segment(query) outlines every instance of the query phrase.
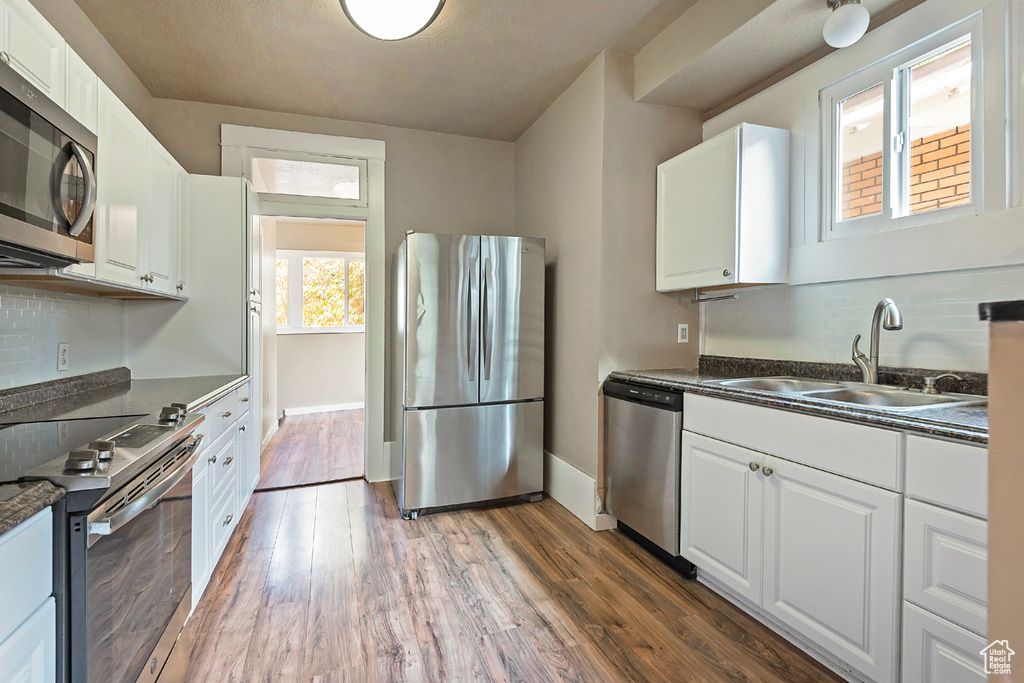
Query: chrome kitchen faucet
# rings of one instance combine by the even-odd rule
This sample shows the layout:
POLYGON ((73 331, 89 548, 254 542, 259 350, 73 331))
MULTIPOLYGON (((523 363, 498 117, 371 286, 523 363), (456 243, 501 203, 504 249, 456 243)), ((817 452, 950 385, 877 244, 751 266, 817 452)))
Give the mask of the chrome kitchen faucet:
POLYGON ((887 330, 900 330, 903 326, 901 313, 895 302, 889 298, 883 298, 876 306, 871 324, 870 357, 864 355, 858 348, 858 344, 861 338, 861 334, 855 336, 852 348, 852 359, 861 371, 863 383, 878 384, 879 337, 881 327, 887 330))

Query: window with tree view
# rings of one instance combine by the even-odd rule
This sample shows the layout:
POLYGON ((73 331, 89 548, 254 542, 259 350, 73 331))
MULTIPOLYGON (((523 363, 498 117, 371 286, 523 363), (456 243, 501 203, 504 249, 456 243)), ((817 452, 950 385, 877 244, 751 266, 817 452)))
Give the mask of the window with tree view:
POLYGON ((923 47, 908 48, 830 87, 822 92, 823 115, 831 126, 831 143, 824 152, 832 171, 829 175, 831 216, 827 216, 826 237, 878 231, 914 224, 916 216, 972 204, 972 140, 980 142, 980 102, 971 95, 978 85, 972 81, 975 68, 972 52, 974 27, 961 25, 947 30, 922 43, 923 47))
POLYGON ((277 265, 277 322, 282 331, 360 331, 365 323, 364 307, 365 255, 348 253, 279 251, 277 265))

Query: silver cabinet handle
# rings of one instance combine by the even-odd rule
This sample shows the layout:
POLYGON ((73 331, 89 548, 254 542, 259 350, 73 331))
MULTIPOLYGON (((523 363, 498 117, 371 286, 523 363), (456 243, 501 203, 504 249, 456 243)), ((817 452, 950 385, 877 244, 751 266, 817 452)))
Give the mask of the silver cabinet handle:
POLYGON ((226 418, 224 419, 231 417, 232 413, 231 411, 228 411, 222 414, 222 418, 226 418))
POLYGON ((180 282, 176 285, 176 289, 181 292, 184 288, 184 283, 180 282))
POLYGON ((241 402, 246 403, 247 403, 251 400, 250 399, 249 397, 245 397, 241 399, 241 402))
POLYGON ((0 52, 0 62, 6 65, 10 65, 10 55, 6 52, 0 52))
POLYGON ((218 457, 215 453, 215 455, 209 457, 208 460, 210 463, 215 464, 217 461, 218 457))
POLYGON ((233 456, 229 456, 225 461, 223 464, 225 467, 230 465, 233 461, 234 457, 233 456))
POLYGON ((254 296, 257 294, 258 290, 254 289, 250 289, 250 294, 254 296))
POLYGON ((724 269, 723 272, 723 276, 725 277, 729 277, 732 275, 732 271, 729 269, 724 269))
POLYGON ((247 426, 243 425, 239 427, 239 431, 241 432, 245 432, 246 431, 246 427, 247 426))
POLYGON ((773 468, 766 466, 765 466, 762 471, 765 477, 770 477, 774 472, 773 468))
POLYGON ((749 462, 749 469, 753 472, 757 472, 760 468, 760 464, 754 461, 749 462))
POLYGON ((225 526, 229 525, 233 519, 233 514, 229 514, 223 523, 224 527, 225 526))

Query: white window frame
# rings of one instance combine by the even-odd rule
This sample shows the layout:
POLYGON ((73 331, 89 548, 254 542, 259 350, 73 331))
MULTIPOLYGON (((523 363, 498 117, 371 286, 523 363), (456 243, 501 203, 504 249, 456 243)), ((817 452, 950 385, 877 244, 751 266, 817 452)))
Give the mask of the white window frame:
POLYGON ((292 161, 303 161, 341 166, 357 167, 359 175, 359 197, 354 199, 348 198, 322 197, 281 193, 259 192, 260 196, 267 201, 289 203, 296 202, 313 205, 346 206, 365 209, 367 205, 367 163, 365 159, 351 158, 336 155, 320 154, 268 149, 250 148, 244 162, 243 172, 246 178, 254 179, 253 158, 265 158, 292 161))
POLYGON ((819 95, 821 112, 822 190, 821 242, 907 228, 980 215, 984 206, 984 65, 981 16, 980 11, 822 89, 819 95), (903 128, 909 121, 909 68, 969 36, 972 45, 971 86, 972 91, 970 144, 971 154, 971 200, 966 204, 911 215, 905 202, 912 142, 903 128), (838 158, 840 140, 839 105, 845 100, 881 83, 885 94, 883 114, 883 186, 882 213, 841 220, 839 191, 842 181, 842 166, 838 158), (896 151, 896 137, 903 132, 902 150, 896 151), (892 172, 898 164, 901 173, 892 172))
POLYGON ((287 325, 277 325, 278 335, 301 334, 338 334, 361 333, 365 332, 365 324, 327 327, 307 327, 302 324, 303 293, 302 288, 302 263, 304 258, 324 258, 341 259, 345 261, 345 319, 349 320, 348 279, 348 261, 363 261, 365 270, 365 253, 353 252, 299 250, 278 249, 275 258, 275 273, 277 261, 284 259, 288 264, 287 325))

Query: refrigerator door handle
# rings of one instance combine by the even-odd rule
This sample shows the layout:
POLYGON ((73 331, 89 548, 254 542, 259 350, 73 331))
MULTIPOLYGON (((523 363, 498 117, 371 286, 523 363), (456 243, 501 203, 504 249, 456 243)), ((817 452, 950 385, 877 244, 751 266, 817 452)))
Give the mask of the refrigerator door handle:
POLYGON ((491 260, 488 256, 484 261, 482 284, 483 290, 482 297, 482 343, 484 360, 483 380, 490 380, 493 336, 493 331, 490 318, 491 308, 489 297, 489 283, 491 271, 491 260))
POLYGON ((476 358, 477 346, 476 341, 473 337, 473 301, 472 297, 473 289, 473 279, 472 275, 476 269, 476 259, 470 259, 468 272, 471 276, 467 277, 466 310, 466 356, 470 382, 476 381, 476 358))

